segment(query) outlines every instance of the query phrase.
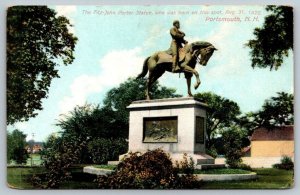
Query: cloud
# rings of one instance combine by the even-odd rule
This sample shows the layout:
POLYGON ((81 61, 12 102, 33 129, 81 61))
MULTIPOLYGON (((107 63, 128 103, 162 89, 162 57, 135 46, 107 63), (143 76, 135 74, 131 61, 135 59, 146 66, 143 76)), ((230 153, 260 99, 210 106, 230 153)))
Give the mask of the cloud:
POLYGON ((208 36, 204 40, 213 44, 218 50, 214 54, 210 61, 215 62, 213 66, 209 67, 208 65, 208 77, 219 77, 217 78, 223 77, 234 76, 239 75, 239 76, 243 75, 247 71, 248 71, 250 66, 245 65, 245 57, 247 59, 248 51, 243 49, 243 44, 240 39, 234 37, 236 32, 243 33, 238 25, 234 23, 228 23, 226 22, 221 24, 219 28, 218 28, 208 36))
POLYGON ((149 33, 147 38, 144 42, 144 47, 148 48, 157 47, 157 42, 169 33, 169 30, 164 29, 162 24, 157 24, 155 25, 154 25, 150 28, 149 33))
POLYGON ((71 94, 63 98, 59 103, 60 113, 65 114, 73 109, 77 105, 81 106, 85 104, 87 100, 88 96, 99 93, 106 88, 115 86, 123 82, 129 77, 136 76, 142 69, 142 65, 145 58, 141 54, 141 48, 135 48, 130 50, 117 50, 107 53, 104 57, 99 60, 100 70, 99 75, 95 75, 93 76, 84 74, 74 79, 74 80, 70 87, 71 94))

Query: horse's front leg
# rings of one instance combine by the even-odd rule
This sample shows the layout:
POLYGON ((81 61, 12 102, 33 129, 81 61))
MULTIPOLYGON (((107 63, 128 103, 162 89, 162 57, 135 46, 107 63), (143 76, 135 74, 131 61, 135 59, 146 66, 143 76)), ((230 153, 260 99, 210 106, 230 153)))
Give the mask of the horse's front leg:
POLYGON ((192 96, 190 85, 191 87, 191 77, 189 76, 190 77, 186 77, 188 92, 188 97, 193 97, 193 94, 192 96))
POLYGON ((194 86, 195 89, 197 89, 201 83, 198 72, 194 69, 189 66, 185 65, 183 67, 183 71, 186 72, 194 74, 196 78, 196 82, 194 86))

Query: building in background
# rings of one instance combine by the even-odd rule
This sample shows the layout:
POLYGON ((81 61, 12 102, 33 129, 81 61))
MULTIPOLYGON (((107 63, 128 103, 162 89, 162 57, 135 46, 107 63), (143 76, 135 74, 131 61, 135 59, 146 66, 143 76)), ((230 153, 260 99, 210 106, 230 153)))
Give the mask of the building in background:
POLYGON ((292 126, 282 126, 284 127, 280 127, 270 130, 263 128, 263 127, 255 129, 252 135, 251 140, 251 157, 277 157, 288 156, 293 158, 294 156, 294 127, 292 126))

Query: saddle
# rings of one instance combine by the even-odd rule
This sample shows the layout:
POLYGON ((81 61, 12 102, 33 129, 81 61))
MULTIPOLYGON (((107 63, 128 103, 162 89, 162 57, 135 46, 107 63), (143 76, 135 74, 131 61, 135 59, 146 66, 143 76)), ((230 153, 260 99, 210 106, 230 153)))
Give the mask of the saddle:
MULTIPOLYGON (((172 61, 172 53, 170 49, 169 50, 160 52, 158 54, 159 59, 158 64, 163 63, 172 63, 173 59, 172 61)), ((178 62, 179 64, 185 60, 186 50, 184 46, 183 48, 179 48, 179 60, 178 62)))

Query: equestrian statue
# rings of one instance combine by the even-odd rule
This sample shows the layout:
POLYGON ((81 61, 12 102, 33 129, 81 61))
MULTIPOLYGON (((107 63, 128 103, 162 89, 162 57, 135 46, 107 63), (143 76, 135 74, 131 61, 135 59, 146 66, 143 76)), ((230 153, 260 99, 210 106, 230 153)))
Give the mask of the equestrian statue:
POLYGON ((197 61, 201 65, 206 66, 207 63, 215 50, 217 50, 211 43, 202 41, 198 41, 191 43, 189 43, 184 39, 185 33, 179 30, 180 24, 178 20, 173 21, 173 28, 171 28, 170 33, 172 38, 171 45, 169 49, 165 51, 160 51, 156 52, 152 55, 146 58, 144 62, 142 71, 137 77, 137 79, 145 77, 148 72, 148 76, 145 94, 147 100, 150 100, 149 92, 153 83, 163 75, 167 71, 175 73, 179 73, 183 72, 185 76, 187 82, 188 92, 188 96, 191 97, 193 96, 190 89, 191 81, 191 77, 195 74, 196 82, 193 88, 197 89, 201 83, 198 72, 195 69, 197 61), (181 45, 184 44, 184 46, 181 45))

